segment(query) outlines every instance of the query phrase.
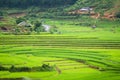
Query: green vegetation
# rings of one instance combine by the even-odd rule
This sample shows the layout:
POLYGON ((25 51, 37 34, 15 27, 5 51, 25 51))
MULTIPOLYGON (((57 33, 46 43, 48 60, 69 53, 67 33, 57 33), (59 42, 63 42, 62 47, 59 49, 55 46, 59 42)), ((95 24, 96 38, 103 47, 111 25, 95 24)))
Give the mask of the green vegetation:
POLYGON ((35 26, 34 31, 38 32, 36 33, 44 32, 44 28, 42 26, 42 22, 36 21, 34 25, 35 26))
POLYGON ((13 7, 15 7, 24 8, 32 6, 40 6, 44 7, 42 6, 47 7, 54 7, 52 6, 56 7, 54 6, 68 5, 72 4, 77 0, 49 0, 51 1, 47 0, 23 0, 25 1, 17 0, 18 1, 14 0, 10 1, 12 0, 5 0, 7 1, 1 0, 0 1, 0 7, 10 7, 8 8, 13 7), (54 5, 53 6, 53 4, 54 4, 54 5))
POLYGON ((88 0, 77 0, 75 4, 69 8, 73 10, 82 8, 83 7, 94 7, 98 10, 100 11, 101 10, 108 10, 114 7, 115 5, 118 1, 119 0, 113 0, 115 1, 111 0, 90 0, 92 1, 88 0))
POLYGON ((116 15, 117 18, 120 18, 120 12, 117 12, 116 15))
POLYGON ((22 0, 0 0, 0 10, 1 8, 0 15, 0 80, 119 80, 120 78, 120 29, 119 8, 118 10, 119 4, 119 0, 73 0, 26 0, 20 1, 22 0), (93 11, 90 11, 81 13, 80 9, 85 8, 83 7, 93 8, 93 11), (104 18, 107 16, 110 18, 104 18))
POLYGON ((18 23, 22 22, 26 20, 23 18, 17 18, 16 20, 16 24, 20 24, 18 23))
POLYGON ((8 68, 3 66, 0 66, 0 71, 4 71, 15 72, 30 72, 41 71, 39 72, 46 71, 52 71, 54 68, 50 66, 48 65, 50 64, 44 64, 40 67, 31 67, 33 68, 29 67, 15 67, 13 64, 12 66, 8 68))

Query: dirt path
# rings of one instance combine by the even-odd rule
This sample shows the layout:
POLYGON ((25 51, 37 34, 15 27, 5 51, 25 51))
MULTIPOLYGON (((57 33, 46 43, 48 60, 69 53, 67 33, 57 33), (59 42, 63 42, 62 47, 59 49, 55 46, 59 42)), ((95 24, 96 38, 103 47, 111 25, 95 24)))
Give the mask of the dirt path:
POLYGON ((12 13, 8 15, 11 17, 15 17, 19 18, 25 16, 27 14, 25 12, 21 12, 19 13, 12 13))
POLYGON ((58 73, 59 74, 63 73, 62 72, 58 66, 55 67, 55 68, 58 73))
POLYGON ((93 15, 91 15, 91 18, 93 18, 97 19, 101 16, 99 15, 101 14, 97 13, 93 15))

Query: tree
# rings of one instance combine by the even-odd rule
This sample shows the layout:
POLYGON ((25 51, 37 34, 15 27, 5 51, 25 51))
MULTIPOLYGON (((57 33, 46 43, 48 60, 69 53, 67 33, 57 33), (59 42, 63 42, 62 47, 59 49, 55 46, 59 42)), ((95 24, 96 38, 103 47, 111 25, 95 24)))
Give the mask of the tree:
POLYGON ((42 22, 40 21, 36 21, 34 24, 34 31, 38 33, 45 31, 44 30, 43 25, 42 27, 42 22))
POLYGON ((50 33, 52 34, 57 33, 59 33, 58 28, 56 26, 52 26, 50 29, 50 33))
POLYGON ((0 12, 0 16, 3 16, 3 12, 1 10, 0 12))
POLYGON ((16 20, 16 24, 19 24, 20 22, 27 21, 23 18, 17 18, 16 20))
POLYGON ((118 18, 120 18, 120 12, 118 12, 114 15, 118 18))

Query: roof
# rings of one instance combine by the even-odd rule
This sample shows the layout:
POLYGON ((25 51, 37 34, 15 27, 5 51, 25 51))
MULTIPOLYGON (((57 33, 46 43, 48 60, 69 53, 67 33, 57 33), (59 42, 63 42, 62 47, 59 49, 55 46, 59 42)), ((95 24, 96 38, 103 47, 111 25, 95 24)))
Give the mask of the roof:
POLYGON ((17 25, 20 26, 30 26, 32 25, 24 21, 22 22, 21 22, 17 25))
POLYGON ((90 9, 90 11, 94 9, 89 7, 88 7, 84 7, 79 10, 84 11, 89 11, 90 9))

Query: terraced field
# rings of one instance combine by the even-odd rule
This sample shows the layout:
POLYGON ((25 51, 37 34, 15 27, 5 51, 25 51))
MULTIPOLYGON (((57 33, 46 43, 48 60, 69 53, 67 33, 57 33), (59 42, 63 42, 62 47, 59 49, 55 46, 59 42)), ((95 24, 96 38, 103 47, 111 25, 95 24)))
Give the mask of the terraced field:
POLYGON ((88 38, 90 37, 84 38, 80 38, 76 36, 1 36, 0 39, 0 43, 1 41, 0 45, 10 45, 25 46, 38 46, 53 47, 70 47, 85 48, 90 48, 90 49, 94 48, 92 49, 96 48, 101 49, 99 48, 106 49, 104 48, 113 49, 120 49, 120 40, 104 40, 103 38, 103 40, 96 37, 92 37, 88 38))
POLYGON ((1 71, 0 74, 0 79, 7 80, 7 78, 18 78, 25 78, 25 80, 74 80, 78 80, 82 79, 87 80, 119 80, 120 72, 120 60, 119 56, 120 56, 119 52, 120 46, 120 40, 118 39, 100 39, 96 37, 86 37, 72 36, 56 35, 48 36, 40 35, 42 36, 28 35, 19 35, 17 36, 13 35, 9 36, 8 35, 4 36, 0 36, 0 63, 2 66, 9 67, 14 64, 17 67, 25 67, 23 66, 31 67, 35 67, 40 66, 43 64, 48 64, 52 66, 56 66, 54 71, 40 72, 18 72, 12 73, 8 71, 1 71))

